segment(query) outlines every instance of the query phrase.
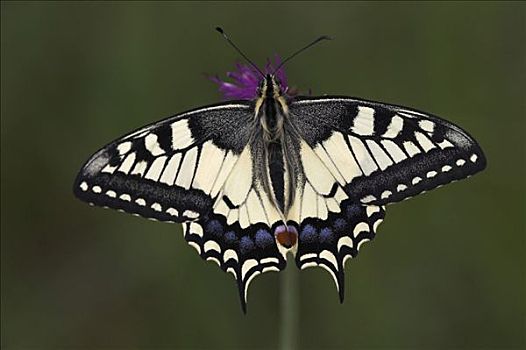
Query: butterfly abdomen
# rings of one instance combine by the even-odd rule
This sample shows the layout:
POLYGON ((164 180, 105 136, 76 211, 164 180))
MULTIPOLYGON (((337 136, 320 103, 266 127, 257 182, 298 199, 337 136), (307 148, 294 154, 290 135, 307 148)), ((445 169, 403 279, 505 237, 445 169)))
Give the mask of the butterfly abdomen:
POLYGON ((285 192, 284 194, 285 188, 284 184, 285 182, 284 175, 285 177, 285 167, 283 155, 282 144, 274 142, 268 145, 267 152, 267 159, 269 171, 270 181, 279 210, 283 213, 285 209, 285 192))

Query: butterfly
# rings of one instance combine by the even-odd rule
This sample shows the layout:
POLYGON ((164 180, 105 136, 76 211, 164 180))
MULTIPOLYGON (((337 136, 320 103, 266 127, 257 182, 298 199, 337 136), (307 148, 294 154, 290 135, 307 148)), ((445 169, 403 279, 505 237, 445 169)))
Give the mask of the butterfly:
POLYGON ((236 280, 242 307, 245 312, 248 286, 255 276, 268 271, 280 271, 286 267, 287 255, 291 252, 299 269, 318 266, 328 271, 336 284, 341 302, 344 297, 344 268, 348 259, 356 257, 362 245, 375 237, 378 226, 385 217, 385 205, 403 200, 453 181, 465 178, 484 169, 486 164, 485 156, 476 141, 461 128, 439 117, 410 108, 343 96, 290 96, 282 72, 279 68, 273 72, 260 72, 254 98, 229 101, 191 110, 143 127, 108 144, 91 156, 81 169, 74 183, 74 193, 79 198, 94 205, 113 208, 159 221, 182 223, 185 239, 202 258, 217 263, 221 269, 233 275, 236 280))

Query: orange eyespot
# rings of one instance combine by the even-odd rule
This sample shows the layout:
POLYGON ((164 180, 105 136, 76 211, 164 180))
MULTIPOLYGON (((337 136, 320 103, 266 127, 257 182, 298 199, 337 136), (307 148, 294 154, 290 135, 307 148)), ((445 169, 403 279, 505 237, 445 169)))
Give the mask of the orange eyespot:
POLYGON ((288 249, 292 247, 297 244, 298 234, 296 228, 293 226, 289 226, 281 225, 276 228, 275 233, 276 240, 277 240, 279 244, 288 249))

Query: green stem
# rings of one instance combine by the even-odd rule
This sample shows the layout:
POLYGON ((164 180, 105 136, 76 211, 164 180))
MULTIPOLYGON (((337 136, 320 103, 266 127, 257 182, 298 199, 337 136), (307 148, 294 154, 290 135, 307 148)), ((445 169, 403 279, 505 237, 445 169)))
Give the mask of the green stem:
POLYGON ((281 272, 280 291, 280 311, 281 309, 280 322, 281 326, 279 330, 280 332, 280 350, 294 350, 298 348, 298 333, 299 311, 299 300, 298 271, 296 266, 289 266, 288 268, 281 272))

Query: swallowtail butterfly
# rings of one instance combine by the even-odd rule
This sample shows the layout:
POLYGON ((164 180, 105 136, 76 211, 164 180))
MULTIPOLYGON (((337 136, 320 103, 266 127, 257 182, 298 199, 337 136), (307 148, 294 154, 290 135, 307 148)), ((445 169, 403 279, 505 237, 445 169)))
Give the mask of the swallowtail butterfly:
POLYGON ((344 269, 347 259, 356 257, 362 244, 372 240, 385 215, 385 206, 479 172, 485 168, 486 162, 482 150, 470 135, 459 127, 436 116, 405 107, 342 96, 301 97, 286 95, 279 74, 263 73, 254 99, 230 101, 199 108, 176 115, 139 129, 108 144, 91 156, 79 172, 74 184, 74 193, 80 199, 98 206, 114 208, 156 220, 183 224, 185 239, 203 259, 213 261, 235 277, 242 305, 245 311, 248 285, 256 275, 269 271, 280 271, 286 267, 286 253, 292 253, 299 268, 318 266, 328 271, 334 280, 342 302, 344 297, 344 269))

